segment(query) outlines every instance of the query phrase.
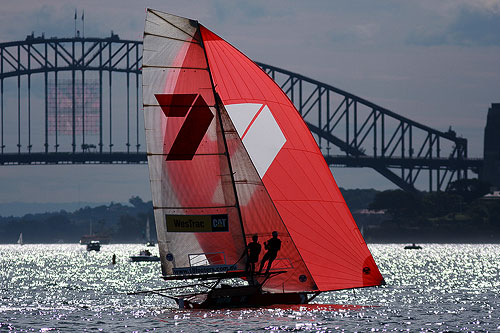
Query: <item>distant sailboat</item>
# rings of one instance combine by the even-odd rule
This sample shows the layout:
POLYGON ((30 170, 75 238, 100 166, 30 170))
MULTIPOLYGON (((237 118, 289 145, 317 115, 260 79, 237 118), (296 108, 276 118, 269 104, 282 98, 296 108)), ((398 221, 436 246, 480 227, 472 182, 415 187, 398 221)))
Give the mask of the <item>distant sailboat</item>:
POLYGON ((17 244, 22 245, 24 244, 23 240, 23 236, 22 232, 21 232, 17 241, 17 244))
POLYGON ((89 234, 85 235, 82 235, 80 242, 81 245, 87 245, 92 241, 97 241, 101 244, 109 244, 110 240, 109 236, 101 234, 94 234, 93 231, 92 224, 92 220, 90 220, 89 227, 89 234))
POLYGON ((146 246, 151 247, 155 246, 155 244, 152 240, 151 237, 150 228, 150 224, 149 217, 147 218, 146 227, 146 246))

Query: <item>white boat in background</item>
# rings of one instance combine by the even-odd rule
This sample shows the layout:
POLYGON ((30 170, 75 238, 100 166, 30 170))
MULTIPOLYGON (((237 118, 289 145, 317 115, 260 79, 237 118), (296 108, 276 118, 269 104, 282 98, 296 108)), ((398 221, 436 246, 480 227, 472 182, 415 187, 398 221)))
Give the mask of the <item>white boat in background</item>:
POLYGON ((23 236, 22 232, 21 232, 17 241, 17 244, 22 245, 24 244, 23 240, 23 236))
POLYGON ((90 251, 94 251, 99 252, 101 247, 101 245, 99 241, 90 241, 86 246, 86 250, 90 252, 90 251))

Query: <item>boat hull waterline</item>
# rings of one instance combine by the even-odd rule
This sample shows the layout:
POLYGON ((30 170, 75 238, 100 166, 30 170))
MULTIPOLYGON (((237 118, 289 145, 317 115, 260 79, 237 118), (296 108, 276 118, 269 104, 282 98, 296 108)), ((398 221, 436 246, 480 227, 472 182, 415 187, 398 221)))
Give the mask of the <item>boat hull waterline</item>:
POLYGON ((138 255, 140 256, 130 256, 130 261, 135 262, 159 262, 160 260, 161 259, 157 256, 142 256, 138 255))

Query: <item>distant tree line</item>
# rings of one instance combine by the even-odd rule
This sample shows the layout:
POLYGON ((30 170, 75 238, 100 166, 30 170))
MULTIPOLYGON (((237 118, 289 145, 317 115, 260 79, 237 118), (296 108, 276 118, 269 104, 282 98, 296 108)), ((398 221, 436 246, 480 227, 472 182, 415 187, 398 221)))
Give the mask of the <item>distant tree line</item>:
MULTIPOLYGON (((500 242, 500 200, 484 200, 482 197, 489 192, 489 185, 476 179, 455 181, 448 191, 413 194, 399 190, 378 191, 373 189, 340 189, 359 226, 365 226, 365 239, 369 242, 406 242, 417 241, 448 242, 452 241, 463 242, 500 242), (381 215, 360 214, 359 211, 365 209, 386 212, 381 215)), ((72 212, 63 211, 38 214, 28 214, 22 217, 0 217, 0 243, 15 243, 21 231, 26 243, 77 243, 83 234, 89 234, 91 222, 93 233, 109 236, 113 243, 145 242, 146 220, 150 219, 150 235, 156 241, 156 232, 151 201, 145 203, 139 196, 134 196, 129 199, 129 205, 113 203, 92 208, 85 207, 72 212)))
POLYGON ((368 208, 375 210, 385 210, 388 217, 378 228, 372 228, 369 233, 372 239, 380 241, 388 241, 392 240, 446 242, 454 241, 459 242, 489 242, 496 243, 500 241, 500 200, 486 200, 483 196, 489 192, 490 185, 477 179, 466 179, 453 182, 447 192, 427 192, 416 194, 405 192, 401 190, 390 190, 377 193, 368 208))
POLYGON ((112 243, 141 242, 145 241, 147 219, 150 219, 150 233, 152 238, 156 240, 156 232, 151 201, 145 203, 138 195, 129 199, 130 206, 112 202, 108 205, 102 205, 94 208, 85 207, 72 212, 63 211, 38 214, 27 214, 22 217, 0 217, 0 243, 15 243, 22 231, 25 243, 78 243, 82 235, 89 234, 92 223, 92 233, 111 237, 112 243))

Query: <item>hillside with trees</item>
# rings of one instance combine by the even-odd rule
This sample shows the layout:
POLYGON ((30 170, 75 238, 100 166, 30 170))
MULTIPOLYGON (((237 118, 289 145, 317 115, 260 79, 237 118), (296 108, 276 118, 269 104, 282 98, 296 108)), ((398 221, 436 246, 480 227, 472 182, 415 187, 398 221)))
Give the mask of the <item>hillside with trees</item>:
POLYGON ((63 211, 38 214, 27 214, 22 217, 0 217, 0 243, 15 243, 22 231, 25 243, 78 243, 82 235, 89 234, 91 223, 93 233, 110 237, 112 242, 117 243, 144 242, 145 238, 147 218, 150 219, 151 236, 156 235, 153 214, 152 202, 145 202, 140 198, 136 196, 129 199, 130 206, 117 203, 113 203, 92 208, 85 207, 72 212, 63 211))
MULTIPOLYGON (((489 242, 496 243, 500 241, 500 200, 487 200, 483 197, 489 190, 489 186, 476 179, 453 182, 447 192, 425 192, 414 194, 398 190, 379 191, 372 189, 341 189, 344 198, 367 242, 489 242)), ((145 202, 139 197, 135 196, 129 199, 129 204, 112 203, 95 207, 85 207, 72 212, 62 211, 37 214, 27 214, 21 217, 0 217, 0 243, 15 243, 21 232, 26 243, 77 243, 83 234, 88 234, 91 223, 94 234, 109 236, 112 243, 140 243, 145 241, 146 221, 150 220, 150 234, 156 239, 152 202, 145 202)))
POLYGON ((484 195, 489 192, 489 185, 476 179, 468 179, 453 182, 447 192, 435 192, 414 194, 398 190, 390 190, 377 193, 369 208, 373 210, 384 210, 387 216, 386 220, 378 226, 369 229, 367 235, 368 241, 390 242, 395 240, 409 242, 489 242, 496 243, 500 241, 500 199, 485 199, 484 195))

